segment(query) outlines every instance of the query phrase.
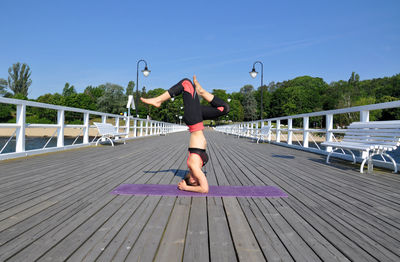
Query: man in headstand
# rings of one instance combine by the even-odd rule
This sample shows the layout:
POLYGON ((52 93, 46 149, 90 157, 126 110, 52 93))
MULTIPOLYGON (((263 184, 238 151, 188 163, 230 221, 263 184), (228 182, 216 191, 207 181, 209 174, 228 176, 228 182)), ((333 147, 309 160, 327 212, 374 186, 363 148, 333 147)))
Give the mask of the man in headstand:
POLYGON ((165 101, 182 93, 184 105, 184 115, 183 120, 188 125, 190 133, 191 133, 189 145, 189 155, 187 160, 187 164, 189 169, 189 174, 178 184, 178 188, 181 190, 203 193, 208 193, 209 188, 206 176, 202 171, 202 167, 208 162, 208 156, 206 152, 206 140, 203 133, 203 120, 212 119, 225 115, 229 112, 229 106, 226 102, 203 89, 194 75, 193 77, 194 86, 191 80, 186 78, 180 81, 163 94, 157 97, 148 99, 141 98, 142 102, 158 107, 165 101), (204 106, 200 104, 199 95, 211 104, 211 106, 204 106))

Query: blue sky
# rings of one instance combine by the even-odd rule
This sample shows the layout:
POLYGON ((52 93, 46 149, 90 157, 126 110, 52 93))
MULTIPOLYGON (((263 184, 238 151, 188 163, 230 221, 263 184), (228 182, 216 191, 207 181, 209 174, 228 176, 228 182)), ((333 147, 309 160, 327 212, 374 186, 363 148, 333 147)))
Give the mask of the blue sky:
POLYGON ((139 88, 145 85, 147 89, 168 88, 182 78, 196 74, 201 84, 208 90, 216 88, 225 89, 229 92, 237 92, 244 84, 260 85, 260 76, 253 80, 248 73, 257 59, 264 63, 264 83, 283 81, 304 75, 321 77, 327 82, 348 79, 353 70, 363 79, 391 76, 400 72, 400 0, 351 0, 257 1, 148 1, 23 1, 2 1, 0 20, 0 78, 7 78, 9 66, 17 62, 26 62, 32 69, 32 82, 28 97, 35 98, 46 93, 62 92, 65 82, 73 84, 79 93, 87 86, 111 82, 126 87, 130 80, 136 81, 136 64, 139 59, 145 59, 151 71, 150 77, 139 76, 139 88))

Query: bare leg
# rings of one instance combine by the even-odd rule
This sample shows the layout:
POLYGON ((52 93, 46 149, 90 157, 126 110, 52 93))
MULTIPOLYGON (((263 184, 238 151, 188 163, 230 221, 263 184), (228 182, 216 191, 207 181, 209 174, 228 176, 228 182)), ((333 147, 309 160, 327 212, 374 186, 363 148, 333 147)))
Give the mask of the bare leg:
POLYGON ((199 95, 208 102, 210 103, 213 100, 214 96, 215 95, 213 95, 202 88, 202 87, 197 80, 195 74, 193 77, 193 81, 196 87, 196 90, 199 95))
POLYGON ((147 104, 152 105, 158 108, 159 107, 160 107, 163 102, 171 98, 171 97, 168 92, 168 90, 161 95, 157 97, 153 98, 140 98, 142 102, 147 104))

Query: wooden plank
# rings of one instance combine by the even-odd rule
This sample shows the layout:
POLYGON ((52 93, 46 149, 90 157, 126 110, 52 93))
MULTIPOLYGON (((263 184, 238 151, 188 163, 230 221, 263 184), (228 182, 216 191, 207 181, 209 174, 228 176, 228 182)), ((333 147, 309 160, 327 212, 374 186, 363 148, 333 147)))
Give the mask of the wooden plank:
POLYGON ((114 237, 131 217, 136 209, 141 205, 146 198, 145 196, 135 196, 137 197, 132 197, 112 216, 102 225, 97 229, 95 233, 91 236, 81 245, 68 257, 68 261, 94 261, 107 247, 107 246, 114 237))
MULTIPOLYGON (((227 219, 222 200, 220 197, 209 197, 207 201, 208 227, 208 231, 210 260, 218 262, 227 261, 232 262, 237 261, 236 252, 233 243, 227 219)), ((219 172, 220 168, 213 158, 205 167, 208 181, 210 185, 218 185, 216 174, 222 174, 219 172)), ((218 180, 220 184, 228 185, 228 183, 225 176, 218 176, 218 180)), ((212 157, 213 153, 213 148, 209 146, 208 151, 209 156, 212 157)))
POLYGON ((160 201, 154 211, 137 240, 135 242, 126 259, 128 261, 152 261, 153 259, 165 228, 169 217, 176 199, 172 197, 162 197, 160 201))
POLYGON ((227 219, 224 209, 223 203, 221 198, 214 197, 208 198, 207 205, 208 221, 209 227, 208 225, 210 252, 210 260, 220 262, 224 261, 229 262, 237 261, 236 254, 231 236, 227 219))
POLYGON ((253 233, 243 212, 236 198, 231 198, 225 197, 223 201, 226 212, 234 244, 237 254, 240 261, 265 261, 265 258, 255 237, 254 237, 253 233))
POLYGON ((265 256, 268 261, 294 261, 292 257, 286 247, 284 242, 276 232, 276 230, 270 222, 264 218, 264 216, 258 208, 253 205, 247 204, 241 204, 245 214, 249 222, 249 224, 252 228, 256 238, 265 256))
MULTIPOLYGON (((150 261, 154 260, 157 250, 159 246, 167 225, 168 221, 172 221, 174 217, 171 218, 172 211, 175 205, 176 197, 170 197, 162 197, 159 203, 155 209, 152 215, 140 235, 135 242, 126 259, 129 261, 150 261)), ((174 179, 176 183, 177 177, 170 174, 167 176, 163 176, 162 180, 166 181, 161 183, 163 184, 167 181, 172 182, 174 179)), ((185 165, 181 158, 178 166, 181 168, 185 165)))
POLYGON ((165 231, 157 251, 154 261, 164 261, 167 259, 171 261, 181 261, 182 259, 185 242, 185 238, 191 202, 191 198, 187 197, 178 197, 176 201, 165 231))
POLYGON ((183 261, 208 261, 209 259, 208 233, 207 218, 206 198, 198 198, 194 197, 192 201, 190 212, 190 216, 187 229, 186 236, 185 247, 183 257, 183 261))

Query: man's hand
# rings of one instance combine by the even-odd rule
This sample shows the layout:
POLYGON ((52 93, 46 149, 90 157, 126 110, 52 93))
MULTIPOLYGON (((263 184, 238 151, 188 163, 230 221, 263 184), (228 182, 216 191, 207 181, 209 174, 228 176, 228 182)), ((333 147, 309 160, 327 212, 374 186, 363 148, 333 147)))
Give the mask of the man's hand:
POLYGON ((185 180, 183 180, 178 184, 178 188, 181 190, 186 190, 187 185, 185 180))

